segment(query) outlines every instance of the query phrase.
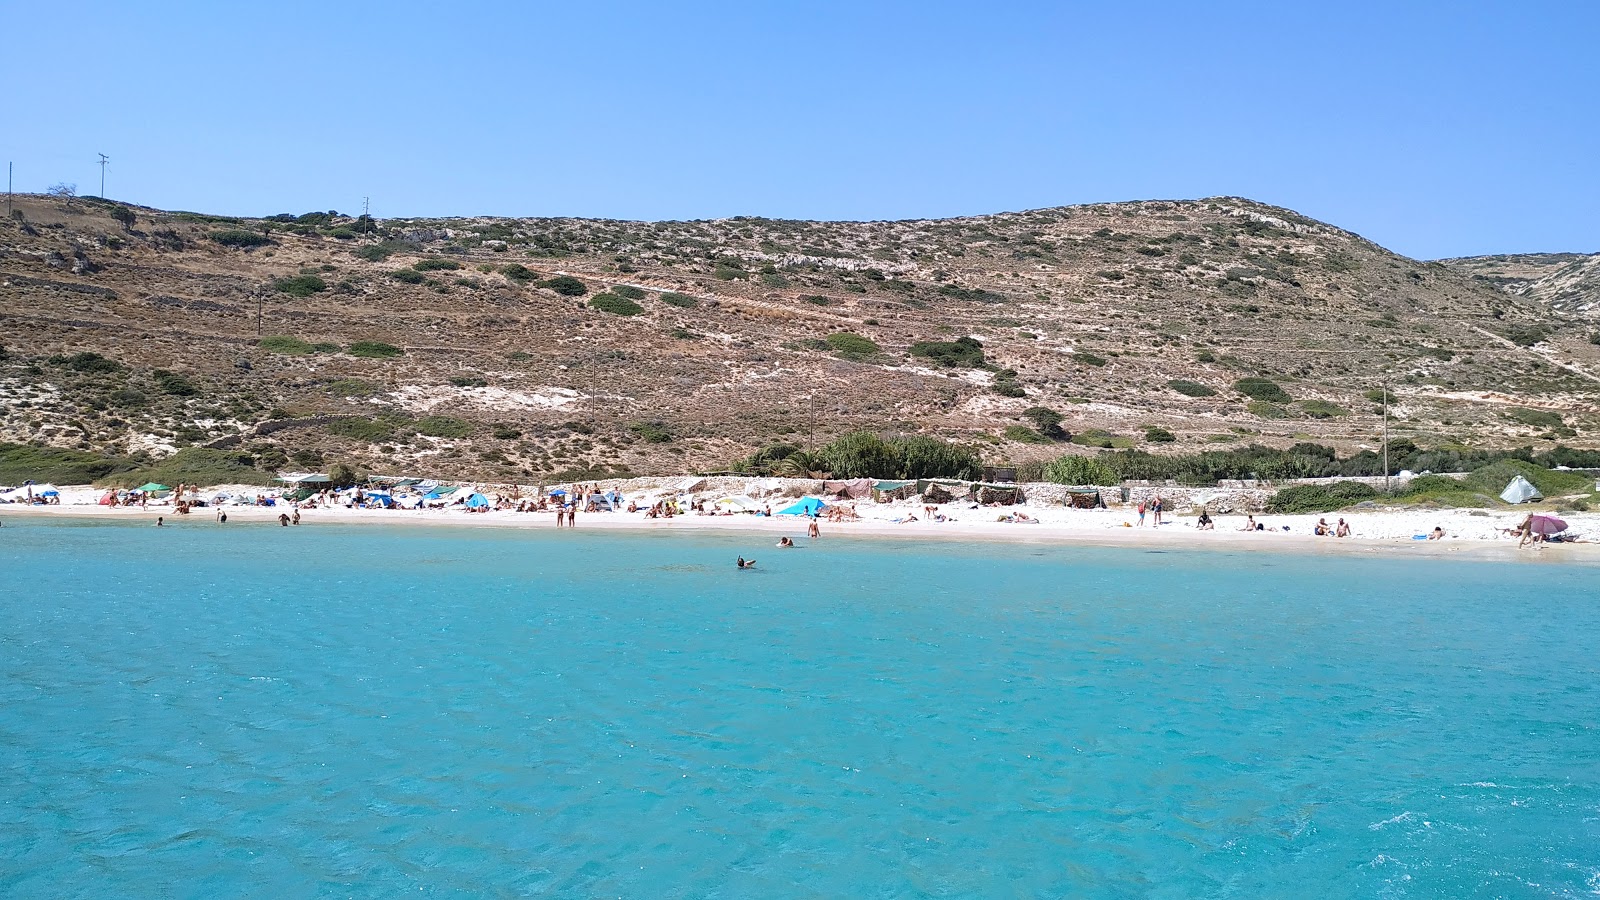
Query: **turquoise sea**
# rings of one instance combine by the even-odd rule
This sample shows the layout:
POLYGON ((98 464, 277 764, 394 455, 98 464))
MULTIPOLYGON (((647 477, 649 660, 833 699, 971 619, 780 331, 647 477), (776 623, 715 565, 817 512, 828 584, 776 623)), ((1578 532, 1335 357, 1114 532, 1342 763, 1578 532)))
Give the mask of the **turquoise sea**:
POLYGON ((1582 566, 839 539, 784 552, 762 537, 315 526, 51 524, 9 518, 0 537, 0 897, 469 897, 1583 897, 1600 890, 1600 569, 1582 566), (739 554, 759 557, 756 571, 734 569, 739 554))

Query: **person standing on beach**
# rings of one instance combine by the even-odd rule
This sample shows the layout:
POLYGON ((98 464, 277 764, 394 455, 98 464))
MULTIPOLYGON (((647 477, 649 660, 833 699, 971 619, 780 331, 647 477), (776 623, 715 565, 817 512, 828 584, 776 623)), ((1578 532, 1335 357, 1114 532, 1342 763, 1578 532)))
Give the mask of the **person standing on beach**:
POLYGON ((810 538, 820 538, 820 531, 816 515, 814 513, 810 518, 807 535, 810 538))
POLYGON ((1164 499, 1158 494, 1154 500, 1153 509, 1154 519, 1153 524, 1157 526, 1163 524, 1164 499))
POLYGON ((1145 521, 1147 509, 1146 503, 1141 500, 1137 507, 1137 513, 1138 517, 1137 524, 1141 527, 1145 525, 1145 521))

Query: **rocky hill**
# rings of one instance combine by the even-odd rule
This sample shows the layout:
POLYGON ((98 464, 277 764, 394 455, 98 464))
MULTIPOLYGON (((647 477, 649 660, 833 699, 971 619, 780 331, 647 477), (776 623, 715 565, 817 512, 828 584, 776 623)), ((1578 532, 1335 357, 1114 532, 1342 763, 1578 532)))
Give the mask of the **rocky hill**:
POLYGON ((1442 260, 1445 266, 1498 287, 1507 293, 1537 299, 1562 312, 1600 320, 1600 254, 1551 253, 1547 254, 1523 254, 1470 257, 1442 260))
POLYGON ((1288 210, 1236 198, 1103 204, 941 220, 827 223, 749 218, 687 222, 480 218, 365 220, 328 212, 241 219, 29 196, 0 227, 0 440, 159 456, 192 444, 243 448, 268 467, 349 463, 368 470, 525 481, 580 473, 718 470, 773 441, 815 445, 854 429, 927 434, 979 445, 992 462, 1016 462, 1109 446, 1180 452, 1311 440, 1346 450, 1377 445, 1382 388, 1391 390, 1391 431, 1424 446, 1595 446, 1600 439, 1600 349, 1573 305, 1533 290, 1507 291, 1465 261, 1419 262, 1288 210), (1038 407, 1061 413, 1063 434, 1040 434, 1038 407))

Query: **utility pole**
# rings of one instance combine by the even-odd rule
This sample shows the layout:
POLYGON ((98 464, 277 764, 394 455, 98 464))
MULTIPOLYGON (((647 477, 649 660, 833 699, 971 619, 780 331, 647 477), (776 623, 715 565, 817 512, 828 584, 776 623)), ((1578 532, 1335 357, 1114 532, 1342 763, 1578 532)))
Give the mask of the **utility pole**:
POLYGON ((109 162, 109 158, 103 153, 97 154, 100 158, 99 164, 102 170, 101 176, 100 193, 100 199, 105 199, 105 178, 106 168, 109 162))
POLYGON ((9 219, 14 216, 13 206, 12 177, 13 163, 8 161, 8 177, 7 204, 8 210, 7 215, 9 219))
POLYGON ((808 422, 808 446, 814 450, 815 448, 815 435, 814 431, 815 423, 815 408, 814 403, 815 397, 814 392, 808 395, 808 407, 809 413, 808 422))
POLYGON ((363 201, 363 210, 362 219, 364 232, 370 233, 371 229, 371 222, 369 202, 369 197, 364 196, 363 201))
POLYGON ((258 340, 262 335, 262 304, 263 292, 258 290, 256 294, 257 304, 257 334, 258 340))
POLYGON ((1382 435, 1384 478, 1384 491, 1387 495, 1390 490, 1389 446, 1387 436, 1388 405, 1387 388, 1386 384, 1382 386, 1383 396, 1383 426, 1382 435))

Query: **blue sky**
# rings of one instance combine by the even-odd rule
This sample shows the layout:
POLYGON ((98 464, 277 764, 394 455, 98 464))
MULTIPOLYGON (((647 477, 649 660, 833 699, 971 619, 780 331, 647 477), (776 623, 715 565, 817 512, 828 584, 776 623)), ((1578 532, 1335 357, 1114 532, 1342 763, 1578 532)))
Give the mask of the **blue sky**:
POLYGON ((107 195, 146 205, 236 214, 358 209, 368 195, 375 215, 565 215, 652 219, 730 216, 877 219, 957 215, 1112 200, 1240 195, 1296 209, 1420 258, 1500 252, 1600 250, 1600 64, 1600 3, 1012 3, 756 3, 267 4, 13 4, 5 14, 0 155, 15 162, 17 189, 35 191, 64 180, 98 191, 97 151, 111 156, 107 195))

